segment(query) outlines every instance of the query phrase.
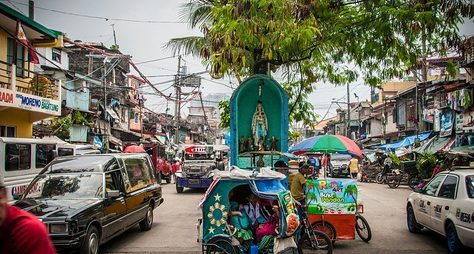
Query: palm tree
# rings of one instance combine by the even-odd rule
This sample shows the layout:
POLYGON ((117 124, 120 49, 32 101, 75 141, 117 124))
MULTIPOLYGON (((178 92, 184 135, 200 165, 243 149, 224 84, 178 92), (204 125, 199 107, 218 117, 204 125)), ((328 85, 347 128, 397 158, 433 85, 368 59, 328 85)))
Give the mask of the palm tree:
POLYGON ((189 36, 171 39, 168 43, 165 44, 165 47, 171 49, 175 55, 177 53, 187 54, 191 54, 195 56, 199 56, 205 58, 209 58, 209 51, 207 51, 207 54, 203 54, 209 44, 205 36, 206 30, 206 24, 213 23, 210 15, 213 5, 213 0, 190 0, 189 2, 182 5, 180 15, 182 20, 187 21, 191 29, 199 28, 203 32, 203 36, 189 36))

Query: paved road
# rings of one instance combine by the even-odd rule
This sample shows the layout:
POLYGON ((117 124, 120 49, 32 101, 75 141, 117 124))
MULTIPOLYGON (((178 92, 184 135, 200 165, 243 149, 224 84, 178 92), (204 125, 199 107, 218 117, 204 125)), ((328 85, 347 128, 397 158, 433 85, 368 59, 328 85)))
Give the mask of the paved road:
MULTIPOLYGON (((381 253, 385 254, 396 253, 428 253, 432 254, 448 252, 444 246, 444 238, 424 229, 422 234, 410 234, 406 227, 406 214, 405 209, 406 199, 410 191, 406 186, 398 189, 391 189, 386 186, 373 183, 359 183, 360 194, 364 202, 365 211, 364 215, 372 228, 373 238, 368 244, 358 239, 351 241, 336 241, 334 253, 381 253)), ((136 226, 103 246, 101 252, 110 253, 200 253, 200 246, 196 241, 197 236, 196 229, 196 223, 200 215, 198 203, 204 191, 187 190, 182 194, 177 194, 173 184, 162 186, 165 200, 164 204, 155 210, 155 221, 152 229, 147 232, 142 232, 136 226)))

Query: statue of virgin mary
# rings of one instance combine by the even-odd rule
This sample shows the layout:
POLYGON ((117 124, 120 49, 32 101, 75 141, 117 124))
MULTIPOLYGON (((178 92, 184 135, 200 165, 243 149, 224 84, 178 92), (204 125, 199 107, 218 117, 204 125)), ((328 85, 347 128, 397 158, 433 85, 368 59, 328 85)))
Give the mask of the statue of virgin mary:
POLYGON ((268 132, 268 128, 267 117, 264 111, 263 105, 261 101, 260 100, 257 104, 255 113, 253 114, 252 123, 252 134, 255 148, 256 147, 258 147, 260 139, 264 142, 268 132))

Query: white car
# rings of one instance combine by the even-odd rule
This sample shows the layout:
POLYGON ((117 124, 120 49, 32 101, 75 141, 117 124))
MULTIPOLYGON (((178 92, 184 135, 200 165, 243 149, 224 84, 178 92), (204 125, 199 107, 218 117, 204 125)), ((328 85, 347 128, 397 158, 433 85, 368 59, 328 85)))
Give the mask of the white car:
POLYGON ((407 201, 407 223, 409 231, 413 233, 419 233, 423 227, 425 227, 446 237, 447 247, 449 253, 461 253, 465 247, 474 248, 474 168, 457 168, 451 171, 442 172, 438 174, 428 183, 421 189, 416 189, 415 192, 410 194, 407 201))

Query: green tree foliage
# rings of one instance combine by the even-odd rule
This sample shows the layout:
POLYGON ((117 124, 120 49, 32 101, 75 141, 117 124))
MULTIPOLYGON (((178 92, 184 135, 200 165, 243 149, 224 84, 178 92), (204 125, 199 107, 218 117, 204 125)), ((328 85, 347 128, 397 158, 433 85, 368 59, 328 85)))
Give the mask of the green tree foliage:
MULTIPOLYGON (((278 71, 287 75, 297 75, 298 79, 290 79, 286 91, 292 94, 300 94, 299 87, 303 92, 295 99, 296 104, 293 108, 299 111, 312 108, 307 104, 299 104, 313 89, 312 85, 316 82, 329 82, 335 84, 344 84, 355 81, 361 75, 367 84, 375 85, 384 80, 402 76, 417 65, 417 59, 423 55, 435 53, 445 55, 447 50, 457 46, 460 41, 457 27, 464 17, 473 17, 474 9, 471 0, 290 0, 192 0, 183 7, 183 15, 189 20, 191 28, 200 28, 203 35, 172 39, 167 46, 182 53, 192 53, 201 57, 204 63, 209 66, 211 75, 217 79, 227 74, 234 74, 238 79, 258 73, 268 73, 278 71)), ((308 119, 309 115, 298 115, 294 119, 308 119)))
POLYGON ((416 167, 419 174, 421 178, 426 179, 430 177, 434 168, 436 164, 437 159, 435 155, 431 153, 423 153, 418 156, 416 163, 416 167))
POLYGON ((230 125, 230 103, 228 99, 227 99, 219 102, 218 106, 220 113, 220 124, 219 124, 221 128, 228 128, 230 125))
POLYGON ((53 131, 53 134, 57 136, 59 138, 63 140, 69 139, 69 132, 72 125, 72 121, 70 116, 65 116, 67 117, 56 117, 52 119, 50 127, 53 131))

